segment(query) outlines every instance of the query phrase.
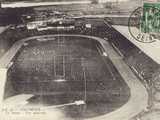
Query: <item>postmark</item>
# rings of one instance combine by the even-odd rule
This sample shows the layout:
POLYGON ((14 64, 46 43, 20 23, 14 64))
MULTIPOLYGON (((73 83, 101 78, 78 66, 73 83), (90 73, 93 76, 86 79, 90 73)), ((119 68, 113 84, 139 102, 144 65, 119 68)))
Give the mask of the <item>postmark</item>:
POLYGON ((160 38, 160 3, 144 3, 143 7, 139 7, 132 12, 129 18, 128 23, 128 29, 131 36, 136 40, 140 42, 146 43, 150 43, 154 42, 160 38))

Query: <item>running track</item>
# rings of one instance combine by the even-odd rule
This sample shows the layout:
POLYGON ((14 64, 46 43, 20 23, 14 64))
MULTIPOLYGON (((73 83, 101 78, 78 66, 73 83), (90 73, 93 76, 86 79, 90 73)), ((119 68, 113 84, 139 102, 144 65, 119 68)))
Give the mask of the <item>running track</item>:
MULTIPOLYGON (((148 102, 148 95, 146 90, 144 86, 134 74, 131 70, 125 63, 119 55, 119 54, 115 52, 115 51, 108 42, 103 39, 97 37, 82 35, 69 35, 61 34, 60 36, 72 36, 83 37, 96 40, 100 42, 108 54, 108 56, 121 75, 129 87, 131 92, 131 96, 128 102, 120 108, 114 111, 107 114, 90 119, 84 119, 87 120, 128 120, 141 112, 146 109, 148 102)), ((23 39, 15 43, 11 48, 0 60, 0 70, 3 70, 8 68, 11 60, 24 43, 24 42, 29 40, 34 39, 45 37, 52 37, 57 36, 59 35, 45 35, 41 36, 36 36, 23 39)), ((4 92, 3 88, 4 84, 5 86, 6 80, 1 80, 1 84, 0 86, 1 92, 4 92)), ((3 96, 0 97, 2 99, 3 96)), ((3 94, 4 93, 0 94, 3 95, 3 94)), ((43 117, 46 118, 46 116, 43 117)))

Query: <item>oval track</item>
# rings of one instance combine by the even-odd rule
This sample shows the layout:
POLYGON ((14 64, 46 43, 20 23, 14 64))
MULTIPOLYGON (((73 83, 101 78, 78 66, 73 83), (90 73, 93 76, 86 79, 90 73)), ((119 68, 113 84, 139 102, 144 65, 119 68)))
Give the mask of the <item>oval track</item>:
MULTIPOLYGON (((3 68, 7 68, 7 67, 12 59, 24 43, 29 40, 45 37, 64 36, 74 36, 87 38, 92 39, 99 41, 105 50, 108 55, 108 56, 112 62, 123 78, 129 87, 130 88, 131 96, 128 102, 120 108, 114 111, 107 114, 89 119, 85 119, 88 120, 128 120, 139 113, 146 109, 148 101, 148 95, 146 90, 142 83, 139 80, 132 72, 122 59, 114 50, 107 41, 104 40, 100 38, 91 36, 81 35, 68 35, 62 34, 60 35, 49 35, 37 36, 24 39, 19 41, 15 43, 12 47, 0 60, 0 67, 3 68)), ((6 82, 5 80, 4 82, 6 82)))

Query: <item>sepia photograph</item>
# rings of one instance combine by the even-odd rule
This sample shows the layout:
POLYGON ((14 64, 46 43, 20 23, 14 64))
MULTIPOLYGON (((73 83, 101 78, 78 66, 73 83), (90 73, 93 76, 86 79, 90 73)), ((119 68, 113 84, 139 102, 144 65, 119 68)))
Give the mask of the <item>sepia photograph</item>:
POLYGON ((0 120, 160 120, 160 0, 0 0, 0 120))

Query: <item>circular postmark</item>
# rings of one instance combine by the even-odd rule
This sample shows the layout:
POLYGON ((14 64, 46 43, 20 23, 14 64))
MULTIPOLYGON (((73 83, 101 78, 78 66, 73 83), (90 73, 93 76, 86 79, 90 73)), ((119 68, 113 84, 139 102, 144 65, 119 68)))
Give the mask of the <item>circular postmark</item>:
MULTIPOLYGON (((155 36, 159 33, 155 30, 157 29, 155 24, 157 19, 157 16, 154 16, 160 13, 160 9, 159 9, 155 7, 151 7, 148 11, 148 8, 147 11, 143 8, 141 7, 139 7, 133 11, 130 16, 128 20, 128 29, 131 36, 136 40, 140 42, 147 43, 151 43, 156 41, 155 36), (150 13, 151 15, 148 14, 150 13)), ((159 18, 158 20, 160 20, 159 18)), ((160 25, 159 26, 160 28, 160 25)))

